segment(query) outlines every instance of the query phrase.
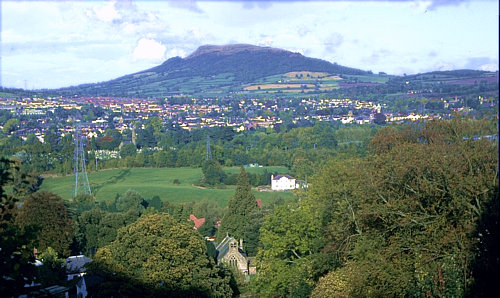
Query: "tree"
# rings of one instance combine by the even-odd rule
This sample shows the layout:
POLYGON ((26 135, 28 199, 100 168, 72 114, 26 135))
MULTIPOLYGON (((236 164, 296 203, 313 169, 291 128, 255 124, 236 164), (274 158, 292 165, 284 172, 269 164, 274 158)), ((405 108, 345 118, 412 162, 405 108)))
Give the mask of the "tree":
POLYGON ((226 175, 223 171, 221 165, 215 160, 211 159, 206 161, 205 161, 202 166, 202 170, 203 176, 202 181, 207 184, 212 186, 221 183, 226 175))
POLYGON ((275 208, 273 213, 267 216, 261 230, 261 237, 262 247, 257 255, 258 265, 258 275, 253 284, 253 289, 257 292, 269 296, 282 296, 307 297, 313 288, 314 282, 313 257, 323 246, 321 222, 318 217, 318 212, 309 204, 293 204, 288 206, 280 206, 275 208))
POLYGON ((120 149, 120 156, 121 158, 125 158, 129 156, 136 156, 137 152, 137 149, 135 145, 131 143, 123 145, 120 149))
POLYGON ((77 224, 78 225, 76 238, 80 249, 87 253, 95 253, 97 249, 105 246, 112 242, 116 238, 117 232, 120 228, 132 223, 137 220, 138 214, 132 210, 126 213, 111 212, 107 212, 95 207, 95 208, 84 212, 78 217, 77 224))
POLYGON ((386 123, 386 116, 382 113, 376 113, 374 116, 374 118, 373 123, 381 125, 386 123))
POLYGON ((93 262, 106 264, 114 268, 118 268, 126 276, 143 284, 148 288, 163 292, 163 294, 169 293, 202 296, 231 296, 232 291, 229 285, 229 277, 221 278, 213 260, 206 255, 206 246, 200 235, 193 229, 185 225, 178 223, 168 214, 155 214, 142 217, 137 222, 119 230, 118 234, 114 242, 98 251, 93 262))
POLYGON ((36 247, 42 251, 52 246, 56 252, 63 256, 70 256, 70 246, 73 240, 73 222, 70 213, 63 200, 59 196, 46 191, 40 191, 29 196, 20 209, 16 221, 21 227, 26 228, 33 226, 40 227, 37 238, 38 247, 32 242, 31 247, 36 247))
POLYGON ((49 247, 44 251, 39 254, 39 259, 44 263, 40 266, 38 266, 38 274, 40 279, 40 283, 45 287, 56 285, 64 285, 67 280, 66 268, 63 264, 65 260, 59 257, 56 251, 53 248, 49 247))
POLYGON ((128 190, 126 193, 116 198, 115 202, 115 206, 118 212, 126 212, 130 210, 131 210, 135 211, 139 213, 143 211, 147 205, 147 203, 141 195, 137 192, 133 190, 128 190))
POLYGON ((245 248, 249 255, 255 255, 258 244, 256 242, 258 238, 250 231, 257 226, 257 231, 258 229, 259 221, 254 217, 259 217, 257 212, 259 211, 255 196, 251 193, 251 189, 246 172, 242 166, 238 177, 238 181, 235 193, 229 200, 227 209, 222 219, 220 227, 217 234, 217 239, 222 240, 228 232, 234 239, 243 239, 247 244, 245 248), (249 242, 249 239, 254 239, 255 242, 249 242), (250 227, 254 227, 251 230, 250 227))
POLYGON ((2 129, 2 130, 4 134, 8 134, 13 131, 16 130, 19 124, 19 120, 16 118, 11 118, 5 123, 2 129))
POLYGON ((33 265, 34 259, 33 253, 28 244, 36 240, 33 227, 27 227, 22 229, 16 225, 16 213, 14 212, 17 200, 6 193, 5 188, 11 180, 9 170, 11 165, 9 161, 5 159, 0 159, 0 257, 0 291, 5 297, 18 296, 23 293, 25 284, 30 283, 36 280, 36 275, 35 266, 33 265))

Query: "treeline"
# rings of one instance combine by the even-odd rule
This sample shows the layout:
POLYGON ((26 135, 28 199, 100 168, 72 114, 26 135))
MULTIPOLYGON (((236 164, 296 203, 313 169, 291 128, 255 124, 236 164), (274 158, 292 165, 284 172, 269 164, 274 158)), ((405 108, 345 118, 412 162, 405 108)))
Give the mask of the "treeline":
MULTIPOLYGON (((139 124, 132 130, 125 130, 122 134, 111 126, 100 136, 90 138, 85 148, 87 160, 87 170, 92 171, 108 168, 127 167, 201 167, 206 159, 208 138, 213 159, 223 166, 238 166, 252 163, 267 166, 286 166, 300 179, 304 180, 314 172, 317 164, 322 164, 324 160, 338 155, 363 154, 368 143, 379 127, 375 125, 344 125, 338 122, 318 122, 312 126, 298 128, 291 120, 274 129, 270 128, 265 129, 261 128, 251 131, 237 132, 228 127, 200 129, 187 131, 171 123, 164 124, 158 118, 154 117, 147 120, 143 125, 139 124), (118 152, 116 158, 111 155, 112 151, 118 152)), ((71 174, 73 170, 74 143, 71 133, 61 136, 56 129, 47 129, 43 143, 32 133, 24 140, 15 135, 0 137, 0 155, 8 158, 13 157, 19 161, 26 172, 66 174, 71 174)), ((228 176, 227 178, 234 182, 234 177, 228 176)))

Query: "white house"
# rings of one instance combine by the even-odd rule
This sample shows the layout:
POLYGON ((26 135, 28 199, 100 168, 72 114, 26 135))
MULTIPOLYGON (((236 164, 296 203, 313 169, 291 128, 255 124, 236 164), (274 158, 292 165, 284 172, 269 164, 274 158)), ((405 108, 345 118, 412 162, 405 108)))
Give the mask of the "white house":
POLYGON ((296 178, 293 177, 289 175, 281 175, 273 176, 272 174, 271 179, 271 189, 277 191, 294 189, 297 188, 296 182, 296 178))

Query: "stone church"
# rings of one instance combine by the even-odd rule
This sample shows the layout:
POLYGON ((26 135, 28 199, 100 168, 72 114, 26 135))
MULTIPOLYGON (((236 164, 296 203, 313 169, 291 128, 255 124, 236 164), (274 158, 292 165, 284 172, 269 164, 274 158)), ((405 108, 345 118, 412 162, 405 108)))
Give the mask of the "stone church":
POLYGON ((231 267, 237 268, 241 273, 246 274, 251 274, 255 273, 255 267, 250 266, 250 260, 243 251, 243 240, 240 238, 239 242, 235 239, 227 235, 216 247, 217 255, 217 262, 218 264, 222 262, 231 267))

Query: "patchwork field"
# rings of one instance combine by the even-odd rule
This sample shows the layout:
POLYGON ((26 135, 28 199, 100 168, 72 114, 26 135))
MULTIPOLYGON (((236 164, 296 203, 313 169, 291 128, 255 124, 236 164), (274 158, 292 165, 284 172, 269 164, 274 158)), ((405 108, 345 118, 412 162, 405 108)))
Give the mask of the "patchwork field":
MULTIPOLYGON (((140 192, 143 197, 148 198, 158 195, 162 200, 176 203, 196 201, 205 199, 217 201, 221 206, 225 206, 229 198, 234 194, 235 186, 229 186, 225 189, 213 189, 197 187, 192 184, 201 179, 202 175, 200 168, 127 168, 125 169, 114 169, 88 173, 88 177, 92 192, 98 201, 105 201, 114 199, 117 194, 121 194, 130 189, 140 192), (173 184, 174 179, 178 179, 181 184, 173 184)), ((74 181, 74 175, 60 177, 49 177, 45 178, 40 189, 55 193, 66 199, 71 199, 71 192, 74 181)), ((264 204, 268 203, 272 198, 278 196, 284 199, 291 199, 294 195, 290 192, 266 192, 252 191, 257 199, 261 199, 264 204)), ((248 173, 258 173, 266 169, 271 172, 287 173, 286 167, 267 167, 263 168, 245 168, 248 173)), ((233 167, 231 168, 224 168, 225 173, 239 173, 239 167, 233 167)))
POLYGON ((259 90, 278 89, 284 89, 289 88, 300 89, 303 85, 308 87, 309 88, 314 88, 315 84, 293 84, 287 83, 289 84, 267 84, 253 85, 245 87, 244 90, 248 91, 253 90, 259 90))

